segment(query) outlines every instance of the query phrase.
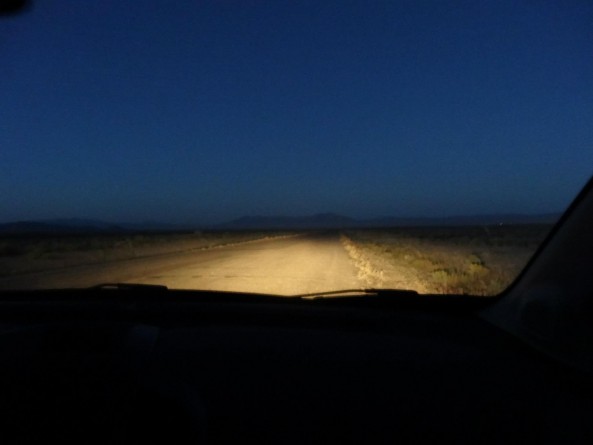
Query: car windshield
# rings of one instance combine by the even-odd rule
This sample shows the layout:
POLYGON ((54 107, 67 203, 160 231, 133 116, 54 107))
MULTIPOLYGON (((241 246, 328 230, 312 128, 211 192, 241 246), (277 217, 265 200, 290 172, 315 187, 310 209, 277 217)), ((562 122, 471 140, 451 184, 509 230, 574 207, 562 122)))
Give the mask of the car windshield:
POLYGON ((511 284, 593 171, 593 3, 584 1, 550 2, 487 1, 274 1, 212 0, 178 2, 149 0, 132 2, 56 0, 0 3, 0 256, 0 290, 86 287, 108 282, 162 284, 168 287, 290 295, 347 289, 392 288, 439 294, 497 295, 511 284))

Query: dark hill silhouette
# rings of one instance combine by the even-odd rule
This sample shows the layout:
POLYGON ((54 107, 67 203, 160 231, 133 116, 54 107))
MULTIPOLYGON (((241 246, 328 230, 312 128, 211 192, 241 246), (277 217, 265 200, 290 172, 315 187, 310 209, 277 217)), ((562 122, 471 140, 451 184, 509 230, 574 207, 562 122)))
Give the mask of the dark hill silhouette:
POLYGON ((465 226, 509 224, 552 224, 560 217, 560 213, 553 213, 534 215, 511 214, 493 215, 456 216, 439 218, 421 217, 416 218, 400 217, 389 217, 366 219, 356 219, 333 213, 325 213, 309 216, 298 217, 276 216, 247 216, 216 226, 220 229, 242 230, 253 229, 318 229, 333 228, 337 229, 358 228, 371 228, 417 226, 465 226))
POLYGON ((356 220, 345 216, 332 213, 323 213, 310 216, 297 217, 277 216, 245 216, 217 226, 217 228, 234 229, 309 229, 340 228, 355 227, 359 224, 356 220))
POLYGON ((75 224, 66 222, 59 220, 54 221, 22 221, 0 224, 0 234, 79 234, 102 233, 117 233, 126 232, 126 229, 118 225, 105 223, 99 224, 84 224, 79 221, 75 224))
MULTIPOLYGON (((388 217, 365 219, 356 219, 334 213, 320 213, 315 215, 294 217, 286 216, 245 216, 222 224, 200 227, 211 230, 302 230, 325 229, 380 228, 415 226, 466 226, 512 224, 552 224, 560 217, 560 213, 553 213, 533 215, 512 214, 494 215, 457 216, 438 218, 422 217, 418 218, 398 217, 388 217)), ((195 230, 199 226, 179 225, 155 222, 147 222, 134 224, 128 223, 111 223, 98 220, 71 218, 33 221, 19 221, 0 224, 0 234, 4 235, 21 234, 96 234, 147 232, 185 232, 195 230)))
POLYGON ((132 224, 128 223, 113 223, 90 219, 68 218, 57 219, 34 221, 19 221, 0 224, 0 234, 8 235, 13 234, 114 234, 141 232, 174 232, 191 231, 194 229, 186 226, 153 222, 148 222, 132 224))

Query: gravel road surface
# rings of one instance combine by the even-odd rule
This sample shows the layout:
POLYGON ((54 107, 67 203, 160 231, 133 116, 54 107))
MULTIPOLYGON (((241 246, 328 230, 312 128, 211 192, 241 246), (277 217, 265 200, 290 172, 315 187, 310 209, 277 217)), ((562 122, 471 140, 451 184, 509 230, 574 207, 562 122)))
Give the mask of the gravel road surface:
POLYGON ((365 287, 357 277, 357 270, 340 241, 338 233, 327 233, 304 234, 295 237, 264 240, 223 247, 82 266, 72 268, 0 278, 0 289, 18 289, 72 287, 86 287, 106 282, 116 282, 162 284, 170 288, 269 293, 285 295, 365 287))

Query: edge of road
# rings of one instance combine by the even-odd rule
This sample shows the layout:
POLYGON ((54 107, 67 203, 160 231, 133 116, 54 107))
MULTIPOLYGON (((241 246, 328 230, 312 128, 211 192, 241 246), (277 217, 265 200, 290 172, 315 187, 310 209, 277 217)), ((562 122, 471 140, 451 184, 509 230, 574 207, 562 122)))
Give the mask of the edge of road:
POLYGON ((193 252, 206 251, 243 245, 298 237, 306 234, 301 232, 299 233, 285 235, 269 236, 237 242, 222 242, 218 244, 158 253, 98 261, 78 263, 74 265, 69 265, 44 269, 31 270, 5 275, 0 275, 0 284, 8 282, 14 279, 23 279, 23 277, 63 272, 69 270, 85 267, 96 266, 102 266, 138 260, 143 260, 151 258, 165 257, 174 255, 185 254, 193 252))

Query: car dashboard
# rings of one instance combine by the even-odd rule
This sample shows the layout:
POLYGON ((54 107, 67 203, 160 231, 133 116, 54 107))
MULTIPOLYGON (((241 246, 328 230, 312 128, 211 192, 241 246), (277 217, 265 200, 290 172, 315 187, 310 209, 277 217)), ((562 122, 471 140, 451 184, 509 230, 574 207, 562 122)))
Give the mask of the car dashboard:
POLYGON ((442 296, 440 303, 425 295, 414 298, 365 296, 311 300, 227 293, 132 289, 125 291, 97 289, 6 293, 0 303, 1 414, 4 443, 28 443, 50 440, 83 443, 240 443, 432 443, 437 440, 451 440, 457 443, 592 443, 593 390, 589 376, 551 359, 481 318, 479 313, 497 299, 442 296))

